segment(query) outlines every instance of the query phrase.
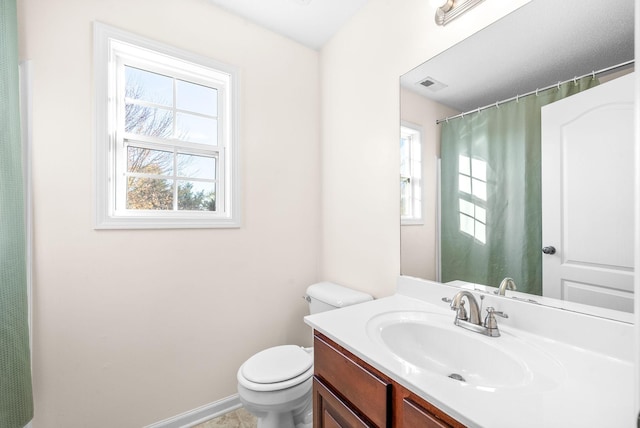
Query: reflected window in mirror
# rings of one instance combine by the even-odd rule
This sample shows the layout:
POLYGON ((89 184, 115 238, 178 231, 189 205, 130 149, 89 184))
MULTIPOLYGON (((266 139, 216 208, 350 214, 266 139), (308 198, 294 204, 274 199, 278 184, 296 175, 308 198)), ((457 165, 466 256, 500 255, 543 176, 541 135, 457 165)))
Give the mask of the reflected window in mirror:
POLYGON ((460 155, 458 165, 459 201, 459 205, 460 231, 474 238, 480 243, 485 244, 487 235, 486 231, 487 215, 486 207, 487 203, 487 165, 485 161, 460 155))
POLYGON ((404 124, 401 126, 400 145, 400 179, 401 201, 401 222, 404 225, 415 224, 423 224, 423 209, 422 156, 422 132, 419 126, 404 124))

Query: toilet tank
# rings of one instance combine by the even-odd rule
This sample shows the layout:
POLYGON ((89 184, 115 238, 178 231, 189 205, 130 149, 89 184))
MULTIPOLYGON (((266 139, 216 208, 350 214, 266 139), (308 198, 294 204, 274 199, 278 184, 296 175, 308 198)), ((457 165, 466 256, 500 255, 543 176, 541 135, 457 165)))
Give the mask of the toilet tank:
POLYGON ((307 293, 306 300, 309 302, 310 314, 313 314, 344 307, 373 300, 372 296, 366 293, 355 290, 330 282, 322 282, 311 285, 307 288, 307 293))

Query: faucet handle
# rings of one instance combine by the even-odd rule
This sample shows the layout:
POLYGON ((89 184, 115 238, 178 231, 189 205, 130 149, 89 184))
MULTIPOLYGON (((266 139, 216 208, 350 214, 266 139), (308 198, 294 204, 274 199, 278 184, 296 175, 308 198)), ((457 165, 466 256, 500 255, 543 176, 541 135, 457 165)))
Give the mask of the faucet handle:
POLYGON ((505 318, 509 318, 507 314, 501 311, 494 311, 496 310, 492 307, 487 307, 486 311, 490 314, 496 315, 505 318))
POLYGON ((459 307, 451 306, 451 309, 457 311, 456 318, 456 320, 468 321, 468 317, 467 312, 465 308, 465 303, 464 301, 460 301, 459 307))
POLYGON ((495 315, 499 316, 503 318, 508 318, 508 314, 501 311, 497 311, 492 307, 486 307, 487 315, 484 322, 484 326, 488 329, 498 329, 497 322, 495 315))
POLYGON ((454 299, 446 297, 442 297, 441 299, 442 301, 450 304, 450 309, 454 311, 457 311, 457 319, 467 320, 466 310, 464 307, 464 301, 460 301, 457 305, 456 307, 456 303, 454 303, 454 299))

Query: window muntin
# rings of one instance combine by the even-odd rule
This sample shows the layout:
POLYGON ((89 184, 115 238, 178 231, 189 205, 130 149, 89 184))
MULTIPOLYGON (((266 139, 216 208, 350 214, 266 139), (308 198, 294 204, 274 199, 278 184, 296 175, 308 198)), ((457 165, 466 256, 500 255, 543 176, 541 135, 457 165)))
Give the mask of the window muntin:
POLYGON ((96 107, 97 116, 96 213, 96 228, 235 227, 239 226, 236 113, 237 72, 232 68, 96 23, 96 69, 103 65, 107 72, 97 72, 96 82, 104 81, 104 88, 98 85, 96 107), (100 100, 107 101, 107 107, 103 109, 100 100), (109 61, 99 61, 100 53, 109 61))

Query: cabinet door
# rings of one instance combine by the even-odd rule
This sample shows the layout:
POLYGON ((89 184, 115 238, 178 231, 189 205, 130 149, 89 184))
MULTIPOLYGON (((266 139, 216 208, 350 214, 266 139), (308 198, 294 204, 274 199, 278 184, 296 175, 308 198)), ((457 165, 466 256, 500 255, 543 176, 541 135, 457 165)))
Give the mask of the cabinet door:
POLYGON ((373 426, 366 423, 335 395, 321 383, 318 379, 314 377, 313 384, 313 397, 314 401, 313 424, 314 428, 349 428, 368 427, 373 426))

